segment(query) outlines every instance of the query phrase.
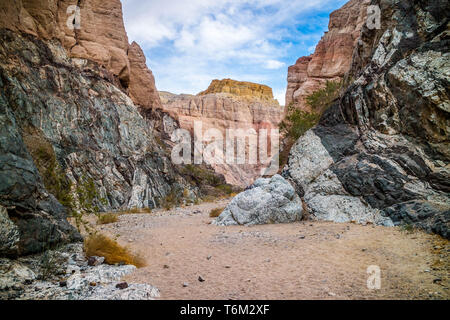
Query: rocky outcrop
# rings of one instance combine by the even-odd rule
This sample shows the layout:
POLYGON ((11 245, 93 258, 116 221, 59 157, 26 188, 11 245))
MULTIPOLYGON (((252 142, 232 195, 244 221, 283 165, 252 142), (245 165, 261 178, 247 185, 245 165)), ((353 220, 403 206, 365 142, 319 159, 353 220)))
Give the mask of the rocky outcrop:
POLYGON ((10 219, 7 212, 6 208, 0 205, 0 252, 7 254, 13 253, 18 249, 17 246, 20 240, 20 234, 19 229, 10 219))
POLYGON ((130 46, 123 22, 122 6, 120 0, 103 1, 99 0, 82 1, 74 0, 20 0, 16 1, 1 1, 0 6, 0 28, 7 28, 14 31, 28 33, 44 40, 59 39, 63 46, 67 50, 69 57, 90 60, 102 66, 111 73, 116 81, 117 86, 121 87, 125 92, 129 92, 134 103, 145 108, 159 107, 161 106, 154 82, 153 76, 146 66, 144 57, 138 45, 134 43, 130 46), (76 5, 80 9, 74 9, 76 5))
POLYGON ((251 187, 234 198, 221 214, 214 222, 215 225, 225 226, 234 225, 251 225, 275 223, 287 223, 301 220, 303 211, 302 206, 302 202, 289 182, 279 175, 276 175, 269 179, 259 178, 251 187))
MULTIPOLYGON (((220 131, 225 140, 227 129, 255 130, 257 134, 260 129, 268 129, 268 134, 271 135, 271 129, 277 129, 283 115, 283 109, 273 97, 271 88, 262 85, 226 80, 222 82, 214 80, 208 90, 197 95, 174 95, 166 92, 160 93, 163 104, 163 110, 178 121, 180 128, 185 129, 193 134, 195 121, 202 121, 202 133, 214 128, 220 131), (234 93, 225 93, 221 91, 232 92, 234 93), (251 96, 253 91, 256 96, 251 96), (206 93, 213 91, 217 93, 206 93)), ((261 176, 267 165, 260 162, 255 165, 249 163, 247 154, 246 164, 211 164, 215 171, 225 177, 227 183, 238 186, 245 187, 251 184, 257 178, 261 176)))
POLYGON ((152 300, 159 297, 159 290, 151 285, 121 282, 121 278, 135 271, 137 267, 130 265, 113 265, 99 264, 94 266, 89 264, 87 258, 83 252, 83 248, 81 244, 66 245, 58 250, 50 250, 42 254, 14 260, 0 258, 0 300, 10 299, 27 300, 152 300))
POLYGON ((329 30, 322 38, 316 48, 314 54, 307 57, 302 57, 298 59, 295 65, 288 68, 288 84, 286 94, 286 106, 292 104, 297 108, 307 111, 311 111, 305 100, 307 96, 325 86, 326 81, 341 81, 345 74, 349 71, 351 64, 354 45, 359 36, 361 28, 366 21, 367 7, 370 0, 351 0, 340 9, 330 14, 329 30))
POLYGON ((271 88, 265 85, 258 84, 249 82, 243 82, 230 79, 216 80, 218 79, 212 81, 208 89, 198 94, 199 96, 217 93, 226 93, 245 98, 252 100, 256 99, 270 102, 275 103, 272 90, 271 88))
POLYGON ((129 95, 135 104, 147 109, 147 108, 156 109, 161 107, 160 97, 156 89, 154 76, 151 71, 147 68, 145 55, 139 45, 135 41, 129 46, 128 55, 130 63, 130 74, 131 72, 129 87, 129 95))
MULTIPOLYGON (((66 220, 66 209, 44 188, 45 176, 68 179, 71 183, 76 200, 77 188, 92 182, 93 186, 84 190, 100 210, 111 210, 136 207, 154 207, 159 205, 170 192, 183 193, 184 188, 190 192, 191 187, 177 174, 165 152, 157 142, 151 121, 144 119, 130 98, 114 85, 109 73, 95 63, 85 59, 70 59, 58 41, 43 41, 27 34, 21 35, 1 28, 0 35, 0 83, 1 91, 0 100, 1 148, 0 167, 0 204, 7 208, 9 218, 20 230, 20 241, 16 244, 7 245, 10 254, 25 254, 40 251, 56 243, 80 239, 66 220), (38 168, 39 163, 46 162, 56 158, 57 165, 38 168)), ((49 185, 56 188, 54 194, 61 193, 68 186, 49 185)))
POLYGON ((347 89, 339 101, 326 111, 319 124, 298 140, 292 149, 283 175, 296 186, 297 193, 302 196, 312 217, 325 220, 371 222, 387 225, 409 224, 450 238, 450 173, 449 136, 450 124, 448 87, 450 70, 448 28, 449 2, 425 1, 375 0, 371 4, 380 6, 382 14, 382 28, 370 30, 365 25, 354 51, 351 71, 347 78, 356 79, 347 89))

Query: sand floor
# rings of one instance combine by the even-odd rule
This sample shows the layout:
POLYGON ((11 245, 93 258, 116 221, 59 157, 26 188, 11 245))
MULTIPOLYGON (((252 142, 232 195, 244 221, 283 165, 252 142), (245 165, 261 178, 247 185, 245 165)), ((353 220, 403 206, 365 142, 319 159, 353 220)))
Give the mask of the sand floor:
POLYGON ((229 199, 213 203, 207 203, 196 206, 176 209, 170 211, 156 210, 150 214, 121 214, 119 222, 98 227, 104 233, 117 237, 120 243, 143 255, 147 261, 147 266, 126 277, 125 281, 152 284, 161 290, 161 299, 362 299, 449 299, 449 242, 437 236, 416 231, 411 233, 397 228, 387 228, 370 225, 342 224, 308 221, 291 224, 244 227, 218 227, 210 224, 213 219, 208 216, 211 209, 225 206, 229 199), (381 273, 381 289, 373 290, 367 288, 368 273, 367 268, 372 265, 379 266, 381 273), (199 277, 205 280, 201 283, 199 277))

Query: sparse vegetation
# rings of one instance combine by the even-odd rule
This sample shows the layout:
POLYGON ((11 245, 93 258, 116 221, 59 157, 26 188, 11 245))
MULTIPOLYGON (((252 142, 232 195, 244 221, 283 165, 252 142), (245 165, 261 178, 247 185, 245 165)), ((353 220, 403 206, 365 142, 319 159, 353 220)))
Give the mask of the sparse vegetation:
POLYGON ((168 194, 166 196, 162 202, 162 206, 165 210, 169 211, 180 203, 180 198, 179 198, 174 190, 173 190, 168 194))
POLYGON ((120 214, 150 214, 152 213, 152 209, 150 208, 141 208, 133 207, 135 208, 128 209, 124 211, 121 211, 120 214))
POLYGON ((408 223, 404 223, 400 225, 400 230, 403 232, 409 233, 410 234, 415 232, 416 230, 416 229, 413 224, 408 223))
POLYGON ((233 187, 231 185, 225 184, 224 185, 220 185, 215 188, 217 189, 223 193, 227 195, 231 195, 233 192, 233 187))
POLYGON ((52 251, 47 249, 48 250, 45 250, 41 257, 39 262, 40 270, 39 279, 43 280, 47 280, 52 278, 54 275, 58 274, 59 265, 56 257, 53 253, 52 251))
POLYGON ((104 214, 100 214, 98 215, 97 224, 101 225, 114 223, 118 221, 118 215, 116 214, 110 213, 106 213, 104 214))
POLYGON ((22 135, 26 145, 42 178, 45 187, 63 206, 67 208, 68 212, 74 219, 79 231, 83 226, 87 231, 91 232, 89 225, 83 218, 84 214, 94 213, 98 215, 99 209, 98 204, 107 204, 106 199, 102 198, 97 190, 93 179, 86 176, 81 177, 75 189, 72 183, 58 162, 52 146, 40 130, 32 126, 24 127, 22 135))
POLYGON ((100 256, 105 258, 105 263, 112 265, 117 264, 125 264, 134 265, 139 268, 146 266, 144 258, 141 256, 130 252, 128 248, 122 246, 116 241, 104 235, 100 234, 92 234, 84 239, 84 249, 87 256, 100 256))
POLYGON ((215 218, 219 216, 220 216, 220 214, 226 209, 224 208, 218 208, 211 210, 209 216, 213 218, 215 218))
POLYGON ((181 167, 181 172, 183 175, 191 177, 194 181, 202 184, 206 184, 212 186, 217 186, 222 184, 224 182, 220 178, 214 171, 205 169, 200 166, 193 165, 189 164, 181 167))
POLYGON ((40 130, 32 126, 29 126, 24 128, 22 135, 27 148, 31 155, 43 181, 44 185, 48 192, 52 194, 59 202, 70 210, 74 207, 74 200, 71 193, 72 183, 67 177, 57 161, 52 145, 49 143, 40 130))
POLYGON ((295 108, 293 104, 290 104, 288 107, 287 115, 280 125, 280 130, 284 136, 293 139, 291 140, 296 140, 299 138, 316 124, 320 118, 320 114, 306 112, 295 108))
POLYGON ((316 91, 310 95, 306 97, 306 101, 307 105, 311 107, 312 111, 316 113, 321 114, 327 109, 331 106, 331 105, 339 96, 343 83, 339 81, 327 81, 325 87, 316 91))
POLYGON ((284 147, 280 155, 280 166, 282 169, 287 162, 290 150, 294 143, 310 129, 318 123, 322 115, 332 104, 339 96, 342 86, 342 82, 337 82, 327 81, 325 87, 316 91, 307 97, 306 100, 307 105, 311 108, 312 112, 307 112, 296 108, 292 103, 287 106, 287 111, 285 119, 280 124, 280 131, 285 138, 284 147))

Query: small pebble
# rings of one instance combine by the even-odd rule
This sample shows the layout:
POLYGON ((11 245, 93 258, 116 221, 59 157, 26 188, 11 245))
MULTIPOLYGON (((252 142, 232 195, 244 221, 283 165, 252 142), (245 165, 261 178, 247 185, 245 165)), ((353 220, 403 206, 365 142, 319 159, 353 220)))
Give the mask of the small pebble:
POLYGON ((124 283, 119 283, 116 285, 116 289, 117 288, 121 290, 128 288, 128 283, 126 282, 122 282, 124 283))

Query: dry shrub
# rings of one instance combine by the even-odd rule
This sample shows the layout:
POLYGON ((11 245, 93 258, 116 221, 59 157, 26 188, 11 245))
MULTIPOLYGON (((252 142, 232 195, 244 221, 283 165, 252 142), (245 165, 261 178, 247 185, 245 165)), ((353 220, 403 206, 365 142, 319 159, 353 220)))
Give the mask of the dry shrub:
POLYGON ((220 214, 226 209, 224 208, 218 208, 211 210, 210 215, 210 217, 215 218, 219 216, 220 216, 220 214))
POLYGON ((148 208, 140 208, 134 207, 136 208, 133 208, 126 210, 120 213, 123 214, 148 214, 152 213, 152 209, 148 208))
POLYGON ((100 256, 105 258, 105 263, 112 265, 122 263, 128 265, 134 265, 139 268, 146 266, 144 258, 139 255, 131 253, 128 248, 122 246, 116 241, 104 235, 100 234, 93 234, 84 239, 84 247, 86 256, 100 256))
POLYGON ((114 223, 118 221, 118 217, 116 214, 110 213, 105 213, 107 214, 102 214, 98 216, 97 224, 103 225, 106 224, 114 223))

